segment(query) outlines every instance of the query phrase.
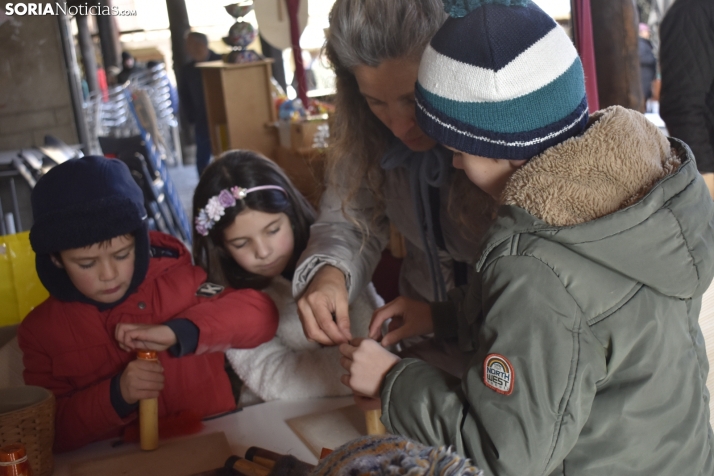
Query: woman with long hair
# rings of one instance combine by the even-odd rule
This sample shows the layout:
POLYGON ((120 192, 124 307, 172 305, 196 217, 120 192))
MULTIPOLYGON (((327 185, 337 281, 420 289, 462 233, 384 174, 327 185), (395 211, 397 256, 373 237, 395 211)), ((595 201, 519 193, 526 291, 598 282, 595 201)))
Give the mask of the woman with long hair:
MULTIPOLYGON (((401 295, 418 300, 418 306, 429 306, 424 301, 447 301, 447 292, 465 282, 477 255, 479 239, 489 224, 492 201, 462 174, 451 167, 451 152, 439 146, 421 131, 415 120, 414 92, 421 54, 446 17, 442 0, 337 0, 330 14, 330 26, 325 46, 326 54, 336 74, 336 106, 328 159, 327 189, 323 196, 318 219, 312 227, 311 237, 296 269, 293 286, 305 332, 309 338, 326 345, 343 343, 350 339, 348 305, 370 281, 372 274, 389 239, 391 225, 404 236, 407 254, 402 264, 399 287, 401 295)), ((387 306, 404 306, 405 300, 397 299, 387 306)), ((410 313, 409 308, 400 308, 400 314, 410 313)))

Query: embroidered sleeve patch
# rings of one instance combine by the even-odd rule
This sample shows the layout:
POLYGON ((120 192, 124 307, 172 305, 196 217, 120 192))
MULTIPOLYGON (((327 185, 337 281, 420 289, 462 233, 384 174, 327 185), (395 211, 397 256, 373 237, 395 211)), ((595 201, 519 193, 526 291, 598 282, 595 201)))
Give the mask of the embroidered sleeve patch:
POLYGON ((501 355, 497 354, 489 354, 484 361, 484 384, 498 393, 505 395, 510 395, 513 391, 515 377, 515 373, 513 367, 508 359, 501 355))
POLYGON ((196 295, 202 297, 212 297, 220 293, 224 290, 224 286, 223 286, 208 282, 204 282, 196 291, 196 295))

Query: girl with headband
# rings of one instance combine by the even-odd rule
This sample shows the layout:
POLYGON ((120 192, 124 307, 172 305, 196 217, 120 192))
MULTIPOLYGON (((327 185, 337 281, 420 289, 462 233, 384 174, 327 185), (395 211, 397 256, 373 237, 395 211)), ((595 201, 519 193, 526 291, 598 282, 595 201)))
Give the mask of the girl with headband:
MULTIPOLYGON (((245 404, 255 402, 257 397, 263 401, 345 395, 352 392, 340 384, 339 377, 343 372, 339 364, 339 353, 336 347, 324 348, 306 338, 298 316, 296 303, 291 294, 291 281, 297 259, 305 248, 310 235, 310 225, 315 221, 315 211, 275 163, 251 150, 228 151, 205 169, 195 191, 193 201, 194 237, 193 253, 196 264, 205 269, 212 283, 239 289, 248 288, 263 290, 277 305, 280 315, 278 331, 273 340, 254 349, 232 349, 225 353, 236 378, 235 383, 244 385, 240 401, 245 404)), ((373 310, 383 302, 370 285, 350 308, 354 333, 365 337, 373 310)))

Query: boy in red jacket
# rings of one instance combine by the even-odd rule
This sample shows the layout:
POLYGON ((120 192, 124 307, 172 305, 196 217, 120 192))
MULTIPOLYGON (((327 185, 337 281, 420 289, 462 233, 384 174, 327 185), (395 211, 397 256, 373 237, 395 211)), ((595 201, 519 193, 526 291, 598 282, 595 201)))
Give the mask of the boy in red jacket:
POLYGON ((207 282, 204 270, 192 265, 190 254, 178 240, 164 234, 148 231, 142 193, 125 164, 117 160, 91 156, 70 160, 48 171, 38 182, 31 195, 34 221, 30 234, 38 275, 51 296, 28 315, 19 327, 18 338, 24 357, 24 382, 52 390, 57 400, 55 451, 74 449, 93 441, 120 435, 123 428, 137 418, 138 400, 159 397, 159 417, 190 410, 204 417, 235 410, 237 396, 225 367, 224 352, 227 348, 252 348, 271 339, 277 330, 278 310, 268 296, 253 290, 229 290, 207 282), (159 362, 135 360, 135 349, 159 350, 159 362))

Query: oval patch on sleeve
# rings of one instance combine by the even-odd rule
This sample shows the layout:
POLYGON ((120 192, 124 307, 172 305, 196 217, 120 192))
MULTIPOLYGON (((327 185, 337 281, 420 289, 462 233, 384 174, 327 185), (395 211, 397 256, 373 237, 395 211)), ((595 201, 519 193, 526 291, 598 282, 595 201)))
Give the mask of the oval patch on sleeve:
POLYGON ((513 367, 508 359, 499 354, 489 354, 484 361, 484 375, 483 377, 485 385, 498 393, 505 395, 510 395, 513 391, 515 377, 515 373, 513 367))

